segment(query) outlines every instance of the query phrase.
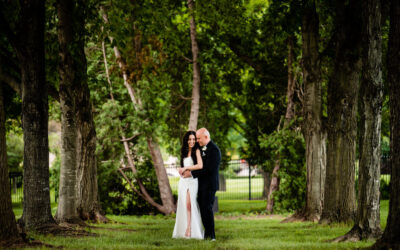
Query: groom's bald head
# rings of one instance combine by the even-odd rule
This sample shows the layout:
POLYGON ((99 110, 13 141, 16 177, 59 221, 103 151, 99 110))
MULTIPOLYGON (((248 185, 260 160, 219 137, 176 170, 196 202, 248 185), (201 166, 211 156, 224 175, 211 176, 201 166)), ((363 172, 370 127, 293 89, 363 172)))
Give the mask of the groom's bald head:
POLYGON ((197 140, 200 146, 202 146, 207 145, 210 140, 210 135, 209 131, 205 128, 200 128, 196 133, 197 140))

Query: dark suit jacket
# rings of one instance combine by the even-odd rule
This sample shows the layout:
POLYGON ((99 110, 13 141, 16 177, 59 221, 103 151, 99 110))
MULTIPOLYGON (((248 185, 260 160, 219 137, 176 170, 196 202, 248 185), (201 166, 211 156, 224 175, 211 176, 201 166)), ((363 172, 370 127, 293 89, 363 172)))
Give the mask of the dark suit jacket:
POLYGON ((199 190, 204 190, 215 191, 219 189, 219 168, 221 160, 221 153, 218 147, 213 143, 215 142, 211 141, 206 145, 206 149, 204 152, 200 146, 200 151, 202 156, 203 168, 199 170, 192 171, 192 175, 194 178, 198 178, 199 182, 199 190))

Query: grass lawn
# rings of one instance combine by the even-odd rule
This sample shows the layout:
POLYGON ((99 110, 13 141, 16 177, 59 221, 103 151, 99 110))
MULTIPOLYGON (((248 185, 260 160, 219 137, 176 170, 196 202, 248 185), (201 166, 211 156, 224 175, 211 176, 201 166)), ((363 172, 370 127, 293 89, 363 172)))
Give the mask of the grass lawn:
MULTIPOLYGON (((344 234, 350 229, 350 225, 337 224, 328 226, 315 223, 279 223, 286 215, 275 215, 271 216, 261 214, 265 207, 265 201, 244 201, 220 200, 219 204, 220 212, 216 213, 216 232, 217 238, 216 242, 171 238, 174 222, 174 216, 119 216, 111 215, 107 217, 114 221, 113 223, 94 225, 86 230, 98 234, 94 237, 65 237, 36 235, 34 234, 29 236, 46 243, 55 246, 61 246, 67 249, 195 249, 324 249, 347 249, 369 247, 374 241, 368 241, 353 243, 326 243, 325 241, 344 234)), ((382 201, 381 206, 381 218, 382 228, 386 223, 388 208, 388 201, 382 201)), ((22 212, 20 207, 15 207, 14 211, 18 217, 22 212)), ((55 210, 55 204, 53 204, 53 213, 55 210)))

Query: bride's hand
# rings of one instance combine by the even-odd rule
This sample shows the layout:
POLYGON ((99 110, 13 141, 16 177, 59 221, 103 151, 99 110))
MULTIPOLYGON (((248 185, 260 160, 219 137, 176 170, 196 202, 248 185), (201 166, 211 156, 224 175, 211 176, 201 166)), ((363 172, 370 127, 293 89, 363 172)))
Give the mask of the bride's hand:
POLYGON ((191 177, 192 175, 191 176, 191 171, 188 170, 184 172, 182 176, 185 178, 191 177))

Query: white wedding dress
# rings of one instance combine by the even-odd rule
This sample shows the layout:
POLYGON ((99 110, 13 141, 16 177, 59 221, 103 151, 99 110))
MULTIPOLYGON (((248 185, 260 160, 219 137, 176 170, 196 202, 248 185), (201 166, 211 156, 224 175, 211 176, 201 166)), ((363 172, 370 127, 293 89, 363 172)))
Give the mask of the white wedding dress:
MULTIPOLYGON (((174 228, 172 238, 186 238, 185 234, 187 227, 187 210, 186 205, 187 189, 190 193, 191 207, 191 238, 200 239, 204 239, 204 231, 201 219, 199 207, 197 200, 198 186, 198 179, 193 177, 185 178, 181 177, 179 181, 178 188, 178 200, 177 205, 176 220, 174 228)), ((183 160, 184 167, 194 165, 192 157, 188 157, 183 160)))

